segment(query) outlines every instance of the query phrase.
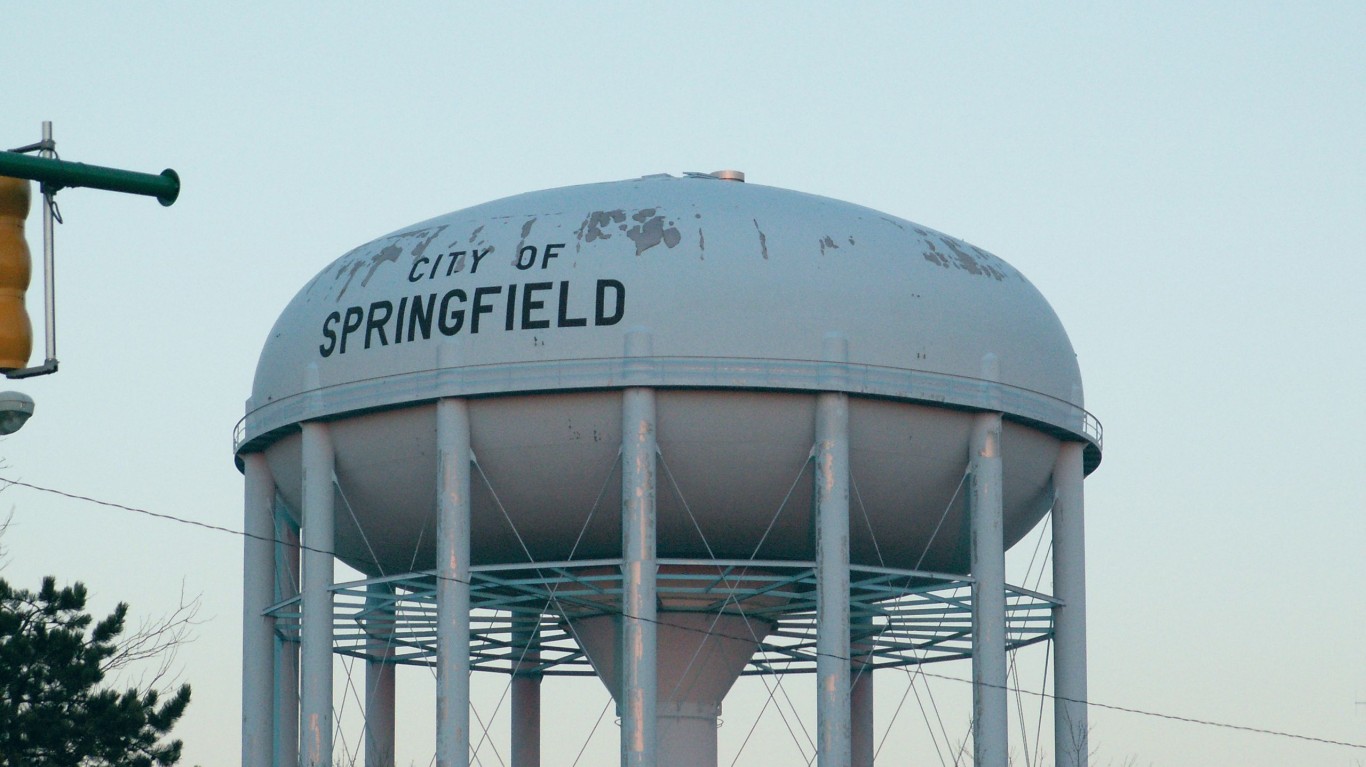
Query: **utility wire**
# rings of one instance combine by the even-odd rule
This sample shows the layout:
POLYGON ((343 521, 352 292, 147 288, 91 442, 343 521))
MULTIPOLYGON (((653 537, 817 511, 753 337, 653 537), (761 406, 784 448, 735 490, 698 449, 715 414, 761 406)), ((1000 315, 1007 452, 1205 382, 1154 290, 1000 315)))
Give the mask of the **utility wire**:
MULTIPOLYGON (((1366 751, 1366 744, 1348 742, 1272 729, 1216 721, 1062 696, 1005 685, 998 685, 982 682, 984 687, 1037 696, 1051 700, 1084 704, 1093 708, 1145 716, 1165 720, 1291 739, 1366 751)), ((158 519, 267 542, 287 543, 270 537, 257 535, 230 528, 157 512, 12 479, 0 476, 0 483, 130 512, 158 519)), ((753 641, 751 637, 732 635, 635 616, 617 609, 613 614, 629 619, 645 621, 672 628, 744 642, 753 641)), ((921 668, 916 672, 926 677, 972 685, 973 680, 925 671, 921 668)), ((300 542, 297 548, 336 557, 336 552, 307 546, 300 542)), ((816 656, 832 657, 839 660, 852 662, 854 658, 815 651, 816 656)), ((432 574, 435 578, 471 585, 472 582, 432 574)))

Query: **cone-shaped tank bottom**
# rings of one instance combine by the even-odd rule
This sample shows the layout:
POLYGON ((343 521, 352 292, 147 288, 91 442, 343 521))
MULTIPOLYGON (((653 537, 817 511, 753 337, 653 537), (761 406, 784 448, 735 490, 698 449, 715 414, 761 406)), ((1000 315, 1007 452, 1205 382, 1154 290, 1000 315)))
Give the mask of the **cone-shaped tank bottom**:
MULTIPOLYGON (((734 615, 661 611, 657 628, 657 681, 657 755, 659 767, 714 767, 717 763, 717 727, 723 699, 773 626, 765 621, 734 615)), ((622 632, 620 616, 594 616, 570 620, 576 638, 620 709, 621 695, 620 647, 622 632)))

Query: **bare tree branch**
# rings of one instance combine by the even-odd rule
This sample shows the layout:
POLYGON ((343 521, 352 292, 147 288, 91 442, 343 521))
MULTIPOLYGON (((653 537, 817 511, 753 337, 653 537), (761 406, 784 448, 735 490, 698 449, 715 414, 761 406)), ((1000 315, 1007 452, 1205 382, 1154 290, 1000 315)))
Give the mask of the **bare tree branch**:
POLYGON ((100 669, 107 674, 125 672, 155 658, 156 666, 152 671, 142 673, 134 686, 140 690, 156 690, 164 695, 179 682, 179 670, 172 673, 180 646, 195 640, 193 629, 203 622, 197 619, 202 603, 202 595, 187 599, 183 581, 177 607, 163 616, 143 619, 136 630, 125 635, 118 643, 116 652, 104 661, 100 669))

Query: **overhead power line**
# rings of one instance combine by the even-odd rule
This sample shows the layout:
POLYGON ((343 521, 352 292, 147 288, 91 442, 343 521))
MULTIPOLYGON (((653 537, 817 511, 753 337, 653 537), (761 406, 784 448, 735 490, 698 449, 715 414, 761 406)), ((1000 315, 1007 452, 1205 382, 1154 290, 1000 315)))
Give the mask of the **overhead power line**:
MULTIPOLYGON (((1223 722, 1088 700, 1078 700, 1054 695, 1049 693, 1004 685, 981 684, 985 686, 1058 701, 1082 703, 1095 708, 1203 726, 1291 739, 1319 744, 1366 751, 1366 744, 1348 742, 1272 729, 1223 722)), ((300 549, 336 557, 335 552, 294 542, 279 541, 271 537, 255 535, 244 531, 91 497, 54 488, 45 487, 0 476, 0 483, 150 517, 156 519, 251 539, 294 546, 300 549)), ((641 620, 672 628, 734 640, 749 641, 749 637, 733 636, 720 632, 686 626, 679 626, 660 619, 647 619, 617 609, 614 614, 630 619, 641 620)), ((969 679, 924 671, 922 667, 918 672, 926 677, 971 685, 973 681, 969 679)), ((434 573, 433 578, 472 585, 469 581, 441 576, 434 573)), ((816 654, 849 662, 854 658, 818 652, 816 654)))

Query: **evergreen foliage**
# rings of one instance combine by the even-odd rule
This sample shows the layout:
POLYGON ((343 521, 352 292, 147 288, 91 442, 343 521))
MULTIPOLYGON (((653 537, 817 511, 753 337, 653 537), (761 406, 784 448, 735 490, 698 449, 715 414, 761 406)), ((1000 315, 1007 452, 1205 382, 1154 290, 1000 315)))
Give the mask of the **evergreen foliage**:
POLYGON ((163 741, 190 701, 190 686, 182 685, 165 699, 154 689, 120 691, 100 686, 112 664, 117 664, 128 605, 122 603, 107 617, 92 626, 92 618, 85 610, 87 591, 82 583, 58 589, 53 578, 47 577, 37 593, 15 588, 0 578, 0 767, 166 767, 180 761, 182 741, 163 741))

